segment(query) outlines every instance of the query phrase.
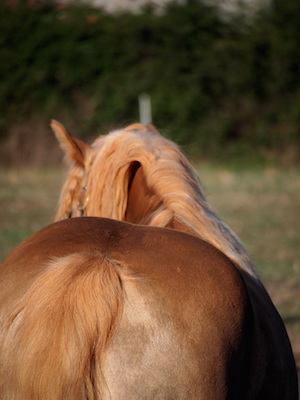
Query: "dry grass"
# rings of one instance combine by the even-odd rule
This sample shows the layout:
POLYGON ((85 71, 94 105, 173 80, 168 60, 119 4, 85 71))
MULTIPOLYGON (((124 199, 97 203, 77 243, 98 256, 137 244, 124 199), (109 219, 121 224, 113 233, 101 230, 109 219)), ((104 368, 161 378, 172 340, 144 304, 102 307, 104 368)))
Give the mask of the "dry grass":
MULTIPOLYGON (((300 200, 300 170, 255 169, 238 171, 204 165, 197 168, 208 199, 222 219, 235 231, 244 243, 250 254, 256 262, 260 275, 285 322, 290 336, 295 353, 300 354, 300 200)), ((25 237, 53 220, 59 191, 66 172, 57 169, 39 170, 9 170, 1 169, 0 177, 0 260, 25 237)))
POLYGON ((65 174, 56 169, 32 170, 10 169, 0 169, 0 261, 22 240, 30 234, 53 221, 58 197, 59 193, 65 174))

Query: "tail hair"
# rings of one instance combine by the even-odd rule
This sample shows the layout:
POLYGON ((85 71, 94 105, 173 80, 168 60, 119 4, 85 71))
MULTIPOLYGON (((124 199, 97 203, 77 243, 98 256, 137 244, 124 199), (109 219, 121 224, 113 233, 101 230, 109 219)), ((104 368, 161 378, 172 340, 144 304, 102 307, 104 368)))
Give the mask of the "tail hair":
POLYGON ((97 254, 77 253, 53 260, 44 272, 35 281, 26 295, 5 320, 2 329, 3 334, 0 371, 0 399, 5 400, 79 400, 83 399, 96 400, 101 398, 102 377, 101 370, 101 356, 112 334, 117 319, 121 312, 124 297, 121 278, 117 269, 113 263, 97 254))

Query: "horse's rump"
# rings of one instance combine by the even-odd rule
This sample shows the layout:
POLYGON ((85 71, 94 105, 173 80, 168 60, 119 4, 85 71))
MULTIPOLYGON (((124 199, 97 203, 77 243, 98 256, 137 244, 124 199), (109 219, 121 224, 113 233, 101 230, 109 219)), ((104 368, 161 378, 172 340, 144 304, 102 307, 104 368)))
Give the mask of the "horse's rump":
POLYGON ((1 351, 0 398, 6 400, 119 399, 203 399, 247 398, 244 394, 247 383, 247 372, 243 365, 249 354, 252 325, 252 315, 246 290, 242 279, 229 260, 211 246, 194 237, 170 230, 135 226, 103 219, 84 218, 65 221, 49 226, 23 242, 4 262, 0 272, 1 351), (26 284, 22 292, 19 286, 19 273, 14 270, 22 269, 26 284))
POLYGON ((52 122, 52 126, 71 164, 71 168, 63 188, 56 218, 60 219, 83 215, 110 218, 134 223, 171 228, 192 234, 206 241, 217 248, 232 261, 242 274, 249 295, 254 318, 253 345, 252 357, 248 358, 249 378, 247 395, 251 398, 288 400, 297 398, 297 374, 291 346, 283 323, 257 275, 256 269, 243 246, 236 236, 218 217, 207 202, 190 164, 175 144, 161 136, 151 125, 136 124, 123 130, 115 131, 100 137, 90 146, 73 137, 58 122, 52 122))
POLYGON ((190 165, 175 145, 162 137, 150 126, 137 125, 99 138, 90 147, 74 137, 55 122, 57 136, 73 163, 63 189, 57 219, 86 215, 105 217, 149 226, 141 226, 94 218, 76 218, 47 227, 21 244, 6 260, 0 271, 1 365, 0 377, 1 381, 0 398, 6 400, 60 400, 169 399, 297 400, 297 376, 290 344, 282 321, 256 274, 253 264, 236 236, 216 215, 206 201, 190 165), (153 226, 177 229, 195 236, 168 229, 160 229, 153 226), (44 355, 49 362, 43 363, 44 355))

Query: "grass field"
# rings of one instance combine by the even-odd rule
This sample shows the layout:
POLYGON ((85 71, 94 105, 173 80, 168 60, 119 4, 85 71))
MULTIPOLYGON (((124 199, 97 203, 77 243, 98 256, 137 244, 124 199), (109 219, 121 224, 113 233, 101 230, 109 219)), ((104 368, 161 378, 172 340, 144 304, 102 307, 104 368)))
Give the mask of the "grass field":
MULTIPOLYGON (((257 265, 260 276, 286 324, 295 354, 300 354, 300 169, 279 170, 270 168, 258 169, 234 170, 208 165, 198 166, 200 178, 207 198, 219 215, 239 236, 257 265)), ((0 260, 22 240, 30 234, 53 220, 60 188, 65 176, 66 171, 57 169, 31 170, 12 170, 0 169, 0 260)))

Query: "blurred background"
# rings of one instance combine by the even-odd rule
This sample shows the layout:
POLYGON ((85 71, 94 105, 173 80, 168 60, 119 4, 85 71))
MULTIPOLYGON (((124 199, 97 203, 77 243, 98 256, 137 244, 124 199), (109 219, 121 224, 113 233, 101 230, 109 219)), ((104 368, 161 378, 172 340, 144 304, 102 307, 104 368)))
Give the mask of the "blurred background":
POLYGON ((211 0, 164 1, 128 0, 63 1, 31 0, 2 0, 0 8, 0 163, 4 165, 26 162, 38 164, 51 161, 48 121, 51 117, 61 120, 78 135, 88 137, 139 120, 138 97, 146 92, 151 100, 153 122, 171 138, 185 147, 193 158, 234 159, 241 163, 279 162, 286 167, 299 161, 300 133, 300 2, 292 0, 248 1, 240 2, 229 0, 215 3, 211 0))
POLYGON ((41 0, 0 0, 0 260, 20 241, 52 220, 65 172, 62 168, 62 154, 49 127, 50 118, 58 119, 74 134, 89 142, 101 134, 140 120, 139 98, 149 98, 152 121, 162 133, 179 144, 197 169, 209 201, 225 221, 239 235, 257 264, 261 277, 286 323, 296 355, 300 354, 300 70, 300 2, 293 0, 223 0, 150 1, 144 0, 47 1, 41 0))

